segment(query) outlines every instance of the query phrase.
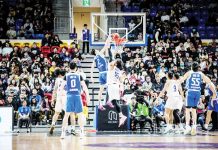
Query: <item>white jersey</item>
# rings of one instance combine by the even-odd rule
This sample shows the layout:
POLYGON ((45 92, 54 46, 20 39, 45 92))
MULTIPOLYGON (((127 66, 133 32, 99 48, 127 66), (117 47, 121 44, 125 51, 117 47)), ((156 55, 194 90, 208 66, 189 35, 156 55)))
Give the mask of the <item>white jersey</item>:
POLYGON ((108 70, 107 75, 107 84, 111 84, 118 83, 120 82, 121 70, 116 67, 115 66, 112 70, 108 70))
POLYGON ((169 85, 167 91, 167 96, 169 97, 176 96, 180 96, 179 89, 179 82, 178 82, 175 80, 169 80, 168 83, 169 81, 169 85))
POLYGON ((65 81, 61 78, 57 78, 56 81, 55 85, 56 84, 55 86, 58 86, 56 87, 57 89, 57 97, 61 96, 65 96, 66 94, 66 92, 64 88, 66 83, 66 81, 65 81))

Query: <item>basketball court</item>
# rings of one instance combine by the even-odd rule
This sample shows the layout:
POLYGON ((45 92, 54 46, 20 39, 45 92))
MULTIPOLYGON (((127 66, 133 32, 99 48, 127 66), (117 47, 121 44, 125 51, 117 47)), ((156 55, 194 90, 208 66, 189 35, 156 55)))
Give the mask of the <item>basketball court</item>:
POLYGON ((167 149, 165 150, 174 149, 188 149, 192 150, 197 149, 218 149, 218 132, 209 133, 203 132, 198 132, 197 136, 172 135, 145 134, 103 134, 97 135, 94 133, 88 133, 87 136, 82 139, 71 135, 69 135, 63 140, 60 139, 60 132, 57 131, 52 137, 46 133, 31 133, 9 134, 2 134, 0 137, 0 146, 2 150, 23 149, 30 149, 34 150, 36 149, 47 150, 51 149, 56 150, 66 150, 70 149, 79 150, 114 150, 118 149, 122 150, 131 149, 167 149))

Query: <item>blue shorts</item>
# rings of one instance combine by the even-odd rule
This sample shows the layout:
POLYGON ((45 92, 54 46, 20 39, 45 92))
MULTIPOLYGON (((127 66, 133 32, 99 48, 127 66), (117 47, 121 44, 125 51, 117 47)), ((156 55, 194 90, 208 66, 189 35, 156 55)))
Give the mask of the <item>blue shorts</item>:
POLYGON ((208 110, 214 111, 212 110, 214 110, 214 106, 213 108, 211 104, 211 99, 208 103, 208 110))
POLYGON ((107 82, 107 72, 106 71, 104 72, 100 72, 99 75, 99 81, 100 85, 105 85, 107 82))
POLYGON ((197 107, 198 104, 201 96, 201 92, 199 91, 187 91, 186 100, 186 107, 197 107))
POLYGON ((216 98, 213 102, 214 107, 212 107, 211 103, 211 99, 208 103, 208 110, 209 110, 213 111, 218 112, 218 100, 216 98))
POLYGON ((67 94, 66 110, 66 112, 70 112, 79 113, 83 112, 83 108, 81 96, 79 95, 71 95, 67 94))

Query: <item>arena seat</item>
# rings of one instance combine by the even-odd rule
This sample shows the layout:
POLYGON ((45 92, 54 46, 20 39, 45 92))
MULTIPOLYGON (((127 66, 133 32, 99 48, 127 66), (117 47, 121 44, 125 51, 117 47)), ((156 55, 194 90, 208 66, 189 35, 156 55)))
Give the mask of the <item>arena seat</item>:
POLYGON ((44 57, 47 57, 49 53, 50 55, 51 51, 49 46, 48 46, 43 46, 42 48, 41 46, 41 51, 44 57))

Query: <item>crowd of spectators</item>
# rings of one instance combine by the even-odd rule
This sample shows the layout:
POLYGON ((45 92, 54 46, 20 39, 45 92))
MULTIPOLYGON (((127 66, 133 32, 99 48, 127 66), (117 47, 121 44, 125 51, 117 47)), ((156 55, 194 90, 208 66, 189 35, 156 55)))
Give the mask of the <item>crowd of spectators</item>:
POLYGON ((41 38, 44 33, 53 31, 53 22, 54 16, 52 12, 52 1, 50 0, 14 0, 15 3, 10 3, 6 1, 1 0, 0 3, 0 10, 1 8, 0 17, 0 39, 22 39, 41 38))
POLYGON ((49 119, 51 119, 51 114, 53 107, 50 102, 55 79, 55 69, 58 67, 64 67, 67 71, 69 68, 69 61, 76 61, 79 66, 83 57, 75 43, 72 43, 71 48, 65 47, 60 47, 61 41, 56 34, 53 39, 50 34, 46 34, 47 41, 42 38, 42 47, 38 47, 36 43, 34 43, 31 45, 25 45, 21 47, 17 46, 12 46, 8 40, 0 44, 0 89, 0 106, 13 106, 15 113, 15 118, 17 121, 17 113, 19 108, 22 105, 23 101, 27 101, 27 105, 31 110, 31 120, 34 125, 38 125, 41 121, 42 122, 48 123, 49 119), (43 47, 47 47, 51 50, 44 56, 43 47))
MULTIPOLYGON (((156 117, 157 126, 160 127, 160 122, 164 120, 163 113, 164 115, 164 105, 166 97, 159 102, 155 102, 158 95, 163 88, 166 81, 166 76, 169 71, 182 76, 191 69, 191 64, 195 61, 199 62, 200 66, 200 70, 208 76, 212 81, 216 87, 217 92, 218 90, 218 47, 218 42, 214 39, 210 42, 208 46, 202 46, 201 40, 197 38, 189 38, 185 37, 183 33, 178 33, 177 36, 172 39, 164 40, 150 42, 149 46, 147 48, 143 47, 137 48, 129 48, 125 47, 123 53, 121 53, 121 57, 125 65, 125 69, 127 74, 127 77, 124 82, 124 100, 131 105, 133 109, 131 113, 134 119, 133 122, 133 129, 135 128, 135 124, 143 120, 143 124, 147 121, 150 122, 150 117, 156 117), (147 118, 142 117, 141 119, 138 115, 146 109, 149 108, 150 112, 149 114, 146 110, 144 114, 140 114, 147 117, 147 118), (143 103, 144 108, 140 107, 143 103)), ((203 115, 206 111, 208 102, 208 89, 206 85, 202 84, 202 95, 206 96, 207 98, 202 97, 202 103, 204 106, 203 115)), ((119 55, 116 57, 120 57, 119 55)))
MULTIPOLYGON (((182 76, 186 72, 191 69, 191 64, 195 61, 199 62, 200 68, 212 81, 218 90, 218 42, 214 39, 210 42, 208 46, 203 46, 199 33, 195 28, 187 34, 180 31, 182 25, 193 25, 193 19, 190 19, 184 15, 183 11, 192 7, 187 4, 181 5, 181 1, 170 1, 163 5, 169 6, 173 5, 169 11, 157 12, 152 18, 149 14, 149 9, 153 6, 157 6, 157 1, 134 0, 130 2, 126 1, 123 5, 132 5, 140 2, 141 9, 147 12, 147 32, 154 35, 154 40, 148 39, 148 47, 143 47, 131 48, 125 47, 120 57, 124 63, 127 76, 124 82, 124 99, 130 106, 133 121, 132 126, 133 131, 140 122, 140 128, 144 128, 144 122, 149 122, 152 130, 153 124, 152 116, 156 119, 157 128, 161 126, 161 121, 164 121, 164 103, 166 96, 162 101, 154 102, 157 96, 164 86, 167 72, 171 71, 182 76)), ((10 6, 9 10, 5 9, 1 9, 0 18, 4 25, 0 24, 0 38, 30 38, 31 33, 46 33, 41 43, 42 47, 38 47, 36 43, 32 45, 26 45, 22 47, 16 46, 12 46, 10 42, 6 40, 4 43, 0 43, 0 105, 9 106, 13 106, 16 113, 21 106, 27 102, 27 106, 31 108, 31 121, 37 125, 42 120, 48 122, 52 107, 50 102, 52 90, 54 85, 55 76, 54 72, 56 67, 63 67, 68 70, 70 61, 76 61, 79 65, 84 58, 77 47, 76 43, 72 43, 71 48, 61 47, 62 42, 57 35, 52 36, 49 32, 52 31, 53 18, 50 0, 43 1, 35 0, 18 0, 16 6, 10 6), (21 25, 16 23, 22 21, 21 25), (44 48, 49 51, 44 52, 44 48)), ((206 111, 208 99, 202 96, 199 106, 199 118, 200 124, 204 119, 204 112, 206 111)), ((205 85, 202 85, 202 95, 208 96, 206 90, 205 85)), ((134 19, 129 24, 129 30, 135 26, 134 19)), ((0 1, 0 9, 6 6, 4 2, 0 1)))
MULTIPOLYGON (((173 36, 178 33, 184 33, 190 36, 190 32, 193 28, 195 31, 193 32, 199 32, 198 37, 202 37, 204 39, 216 38, 218 35, 217 31, 218 23, 218 12, 217 10, 218 6, 215 0, 204 1, 202 0, 160 0, 162 1, 156 0, 124 0, 120 1, 122 5, 121 7, 121 11, 126 12, 146 12, 146 33, 148 34, 158 42, 159 40, 158 38, 162 36, 166 37, 173 36)), ((128 24, 129 30, 138 24, 137 17, 129 17, 125 19, 128 24)), ((134 33, 136 40, 139 33, 134 33)))

